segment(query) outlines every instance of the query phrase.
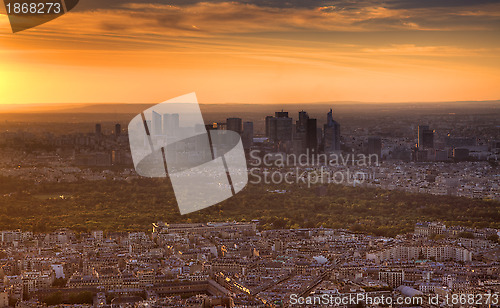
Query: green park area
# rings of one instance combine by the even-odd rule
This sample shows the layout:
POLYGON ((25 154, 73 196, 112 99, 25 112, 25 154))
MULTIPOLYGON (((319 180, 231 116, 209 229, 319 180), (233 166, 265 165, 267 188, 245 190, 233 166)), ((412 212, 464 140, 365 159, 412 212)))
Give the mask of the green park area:
POLYGON ((115 231, 150 231, 152 222, 161 221, 172 223, 222 221, 244 221, 259 220, 261 229, 322 227, 329 228, 345 228, 354 231, 378 235, 389 236, 411 232, 418 221, 440 221, 448 225, 459 225, 480 228, 500 228, 500 202, 489 200, 471 199, 459 197, 417 194, 368 188, 330 185, 320 191, 316 186, 309 187, 298 184, 273 186, 250 184, 236 196, 209 208, 186 215, 180 215, 171 186, 167 179, 138 179, 130 181, 85 181, 74 183, 50 183, 38 184, 0 176, 0 230, 17 229, 38 232, 46 232, 62 228, 69 228, 77 232, 96 230, 115 231))

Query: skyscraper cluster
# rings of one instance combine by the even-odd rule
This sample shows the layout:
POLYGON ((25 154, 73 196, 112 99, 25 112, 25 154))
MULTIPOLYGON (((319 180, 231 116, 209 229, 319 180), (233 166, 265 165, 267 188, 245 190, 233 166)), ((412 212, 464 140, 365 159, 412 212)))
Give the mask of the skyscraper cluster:
POLYGON ((220 122, 207 125, 207 130, 213 130, 211 129, 222 130, 229 130, 237 132, 241 137, 244 149, 249 149, 253 144, 254 133, 254 129, 253 122, 245 122, 240 118, 231 117, 233 118, 227 118, 225 123, 220 122))
MULTIPOLYGON (((340 124, 333 119, 333 113, 331 109, 327 114, 326 121, 322 129, 318 124, 318 120, 309 116, 307 112, 303 110, 298 113, 298 119, 294 122, 293 118, 289 116, 289 112, 283 110, 275 112, 274 116, 267 116, 265 119, 265 131, 268 142, 278 151, 283 151, 296 154, 309 153, 309 154, 324 153, 329 154, 341 151, 340 124)), ((249 150, 254 144, 254 123, 247 121, 243 122, 242 118, 230 117, 224 122, 218 122, 205 125, 204 129, 211 130, 229 130, 237 132, 241 137, 244 148, 249 150)), ((167 136, 179 129, 179 114, 161 114, 153 111, 151 120, 146 122, 151 135, 163 135, 167 136)), ((203 131, 203 127, 197 128, 195 126, 195 131, 203 131)))
POLYGON ((275 112, 275 116, 266 116, 266 136, 270 142, 276 145, 278 150, 292 152, 296 154, 305 153, 315 154, 321 151, 327 153, 332 153, 340 151, 340 124, 333 120, 332 109, 327 115, 327 120, 323 130, 318 125, 317 119, 311 118, 307 112, 303 110, 298 113, 298 119, 293 125, 293 121, 288 112, 283 111, 275 112))

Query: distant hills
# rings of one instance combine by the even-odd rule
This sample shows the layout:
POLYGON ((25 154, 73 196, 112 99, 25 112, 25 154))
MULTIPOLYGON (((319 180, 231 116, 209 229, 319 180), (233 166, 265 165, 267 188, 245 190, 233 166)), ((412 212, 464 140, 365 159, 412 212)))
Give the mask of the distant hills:
MULTIPOLYGON (((366 111, 370 110, 382 112, 400 111, 411 110, 419 112, 439 111, 448 113, 473 109, 478 110, 485 109, 492 110, 500 110, 500 100, 493 101, 471 101, 449 102, 421 102, 399 103, 377 103, 355 102, 325 102, 294 104, 200 104, 202 111, 210 113, 223 113, 227 112, 236 113, 271 113, 275 111, 283 109, 292 113, 303 109, 310 112, 323 111, 327 108, 333 107, 339 112, 361 110, 366 111)), ((0 105, 0 113, 67 113, 72 114, 76 113, 99 114, 107 113, 120 114, 136 114, 156 104, 132 104, 110 103, 83 103, 79 104, 69 103, 67 104, 52 104, 0 105)))

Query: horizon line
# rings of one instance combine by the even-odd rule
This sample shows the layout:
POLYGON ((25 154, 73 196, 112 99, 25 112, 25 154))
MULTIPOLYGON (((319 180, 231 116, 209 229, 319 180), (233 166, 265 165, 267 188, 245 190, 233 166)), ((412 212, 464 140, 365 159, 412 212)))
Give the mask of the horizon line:
MULTIPOLYGON (((469 103, 473 102, 480 103, 500 103, 500 97, 499 99, 481 100, 458 100, 454 101, 452 100, 448 101, 444 100, 430 101, 385 101, 387 102, 379 101, 345 101, 303 102, 281 103, 243 103, 233 102, 211 103, 199 103, 199 105, 235 105, 244 106, 246 105, 253 106, 257 105, 262 106, 269 106, 276 105, 285 106, 290 105, 290 106, 303 104, 314 105, 337 104, 421 104, 454 103, 469 103)), ((32 107, 42 108, 51 107, 67 108, 76 107, 85 107, 103 105, 153 105, 161 102, 153 102, 149 103, 145 102, 98 102, 86 102, 76 103, 60 102, 58 103, 22 103, 0 104, 0 112, 10 108, 14 109, 32 107)))

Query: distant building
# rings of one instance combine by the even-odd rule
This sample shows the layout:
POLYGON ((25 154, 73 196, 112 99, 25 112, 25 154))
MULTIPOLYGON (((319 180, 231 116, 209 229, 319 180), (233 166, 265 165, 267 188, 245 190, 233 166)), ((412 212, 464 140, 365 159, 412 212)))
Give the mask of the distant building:
POLYGON ((104 238, 103 233, 103 231, 101 230, 95 230, 97 231, 92 231, 91 234, 94 239, 99 242, 102 242, 104 238))
POLYGON ((158 113, 154 111, 152 113, 152 135, 161 135, 162 133, 162 116, 158 113))
POLYGON ((95 134, 97 135, 101 135, 102 133, 102 128, 101 124, 97 123, 95 126, 95 134))
POLYGON ((292 129, 292 139, 293 137, 292 145, 295 156, 300 154, 305 153, 307 146, 307 128, 309 117, 308 113, 302 110, 298 114, 298 121, 296 121, 294 126, 292 129))
POLYGON ((243 125, 243 129, 242 140, 244 148, 246 149, 250 148, 253 144, 254 131, 253 122, 244 122, 243 125))
POLYGON ((223 122, 216 122, 209 124, 205 125, 206 130, 227 130, 227 123, 223 122))
POLYGON ((434 148, 434 130, 431 130, 428 125, 419 125, 418 128, 418 148, 421 149, 425 149, 434 148))
POLYGON ((23 291, 26 293, 31 293, 39 289, 46 289, 50 287, 54 281, 55 277, 55 273, 52 269, 45 271, 26 271, 22 273, 21 277, 23 285, 23 291))
POLYGON ((426 236, 428 236, 436 234, 444 234, 446 231, 446 227, 444 224, 437 222, 420 222, 415 225, 415 229, 414 231, 415 235, 426 236))
POLYGON ((317 120, 308 118, 307 120, 306 139, 306 144, 307 148, 309 151, 309 153, 316 153, 318 148, 317 129, 317 120))
POLYGON ((227 130, 231 130, 236 132, 241 135, 243 130, 242 125, 242 119, 240 118, 229 118, 226 120, 227 126, 227 130))
POLYGON ((324 149, 325 153, 329 153, 336 152, 341 150, 340 145, 340 124, 333 119, 332 109, 331 108, 327 115, 327 122, 324 126, 324 149))
POLYGON ((419 148, 415 148, 413 152, 414 158, 413 156, 414 161, 421 162, 425 162, 429 160, 428 154, 430 153, 426 150, 420 150, 419 148))
POLYGON ((383 270, 379 272, 379 280, 385 282, 390 286, 394 288, 402 285, 404 280, 404 271, 402 270, 383 270))
POLYGON ((453 260, 454 261, 468 262, 472 261, 472 254, 468 249, 461 247, 457 247, 449 245, 438 245, 434 246, 396 246, 380 251, 366 254, 366 258, 369 260, 373 260, 377 262, 383 262, 389 260, 406 260, 404 261, 414 260, 433 259, 440 262, 453 260))
POLYGON ((318 136, 317 119, 311 119, 306 111, 303 110, 298 113, 298 122, 297 120, 295 126, 292 130, 293 134, 293 150, 296 155, 303 153, 305 153, 306 149, 311 153, 316 153, 318 149, 318 136))
POLYGON ((381 137, 375 136, 370 136, 372 137, 368 137, 368 139, 367 150, 368 154, 376 154, 379 158, 381 157, 381 153, 382 147, 381 137))
POLYGON ((172 136, 174 136, 176 131, 179 129, 179 114, 175 113, 176 114, 163 114, 163 135, 172 136))
POLYGON ((444 150, 436 150, 435 153, 435 160, 438 161, 445 161, 449 159, 448 155, 448 151, 444 150))
POLYGON ((307 122, 309 118, 308 113, 303 110, 299 112, 299 119, 296 123, 296 132, 306 132, 307 128, 307 122))
POLYGON ((456 147, 461 147, 476 146, 477 144, 477 139, 475 138, 466 138, 452 137, 451 138, 449 134, 445 139, 445 143, 447 147, 458 148, 456 147))
POLYGON ((420 125, 418 126, 417 139, 417 147, 419 148, 423 148, 423 131, 425 130, 429 130, 429 126, 427 125, 420 125))
POLYGON ((212 231, 220 232, 225 231, 238 230, 244 232, 255 232, 257 224, 253 222, 249 223, 191 223, 169 224, 162 222, 153 223, 153 231, 152 235, 154 239, 161 234, 167 234, 176 233, 183 234, 185 233, 200 234, 212 231))
POLYGON ((413 152, 409 149, 405 147, 402 146, 398 146, 394 148, 389 152, 389 158, 391 159, 404 161, 406 162, 411 161, 413 152))
POLYGON ((116 125, 115 123, 115 136, 117 136, 117 137, 121 135, 121 124, 117 123, 116 125))
POLYGON ((284 142, 292 140, 292 118, 288 117, 288 112, 280 111, 282 112, 276 112, 274 117, 266 117, 266 130, 269 135, 269 139, 274 142, 284 142))
POLYGON ((271 136, 271 122, 274 117, 272 116, 266 116, 265 121, 265 136, 269 138, 270 140, 271 136))

